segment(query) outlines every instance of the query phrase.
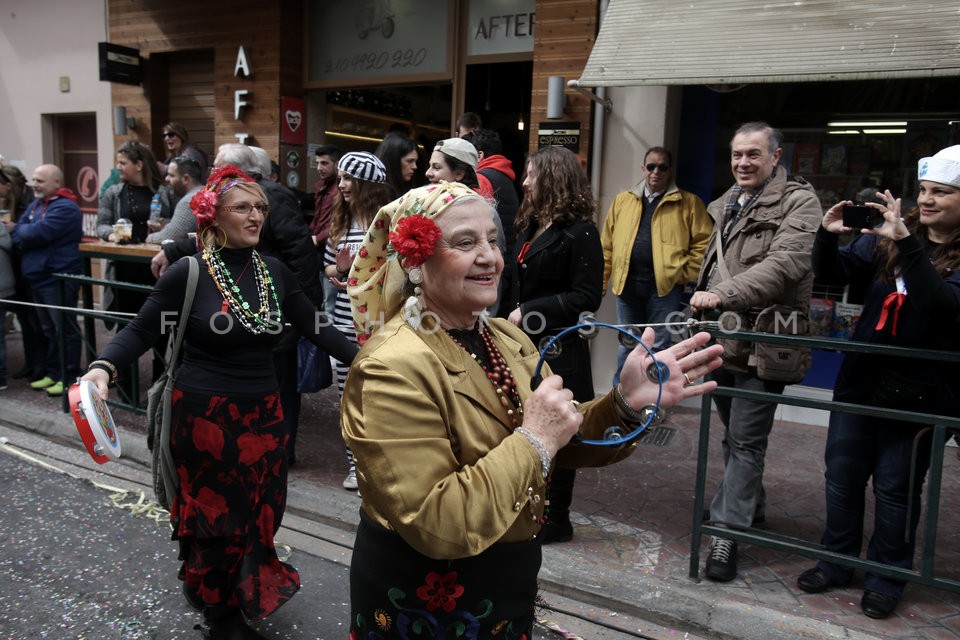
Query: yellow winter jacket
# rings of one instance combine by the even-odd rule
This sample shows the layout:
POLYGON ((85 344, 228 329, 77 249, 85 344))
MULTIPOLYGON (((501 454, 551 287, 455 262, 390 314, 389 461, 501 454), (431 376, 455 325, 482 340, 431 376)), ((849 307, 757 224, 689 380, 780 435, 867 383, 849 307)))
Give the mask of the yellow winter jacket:
MULTIPOLYGON (((696 281, 714 224, 702 200, 694 194, 679 189, 671 183, 655 209, 651 230, 654 273, 659 296, 664 296, 677 285, 696 281)), ((618 295, 622 293, 628 273, 630 260, 641 217, 644 180, 631 189, 617 195, 606 216, 601 234, 604 259, 604 291, 610 281, 613 293, 618 295)))

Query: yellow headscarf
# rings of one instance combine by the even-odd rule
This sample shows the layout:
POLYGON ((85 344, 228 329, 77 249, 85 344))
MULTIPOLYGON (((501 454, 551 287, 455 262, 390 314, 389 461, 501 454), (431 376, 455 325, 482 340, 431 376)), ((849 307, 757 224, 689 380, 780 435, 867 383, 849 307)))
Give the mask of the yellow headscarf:
POLYGON ((414 215, 421 215, 429 219, 434 219, 459 200, 466 196, 477 197, 477 192, 461 183, 441 182, 414 189, 381 208, 371 224, 349 272, 347 286, 358 341, 361 345, 381 326, 400 310, 403 301, 402 289, 406 279, 406 275, 400 264, 397 253, 390 244, 389 233, 394 230, 401 219, 414 215))

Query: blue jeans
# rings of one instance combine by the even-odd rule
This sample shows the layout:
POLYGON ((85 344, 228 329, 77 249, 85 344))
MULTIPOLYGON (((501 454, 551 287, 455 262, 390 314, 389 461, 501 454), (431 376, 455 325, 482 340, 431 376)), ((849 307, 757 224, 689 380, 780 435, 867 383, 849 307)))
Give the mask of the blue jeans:
MULTIPOLYGON (((59 340, 60 331, 64 334, 66 345, 65 384, 80 374, 81 335, 75 315, 44 307, 37 308, 42 330, 47 340, 47 366, 46 375, 57 381, 61 380, 61 366, 59 340)), ((79 295, 79 283, 72 281, 65 282, 64 302, 60 302, 60 281, 32 287, 33 300, 41 305, 76 307, 79 295)))
POLYGON ((336 286, 330 283, 327 277, 323 275, 321 270, 321 277, 320 275, 324 296, 324 310, 329 317, 333 317, 338 290, 336 286))
MULTIPOLYGON (((821 541, 827 550, 855 557, 860 554, 863 536, 866 486, 871 477, 875 501, 874 524, 867 551, 867 559, 902 568, 912 568, 916 533, 921 511, 921 490, 930 462, 931 434, 927 434, 919 440, 912 493, 910 489, 910 465, 914 438, 925 425, 898 422, 865 416, 833 412, 830 417, 825 453, 826 473, 826 526, 821 541), (911 518, 907 521, 907 505, 912 505, 911 518)), ((863 588, 897 598, 901 596, 906 581, 867 572, 863 588)), ((817 565, 837 583, 846 583, 852 576, 854 569, 821 560, 817 565)))
MULTIPOLYGON (((682 307, 683 286, 678 285, 663 297, 658 295, 656 283, 652 281, 640 283, 628 280, 621 295, 617 296, 617 315, 619 324, 639 324, 660 323, 668 321, 671 313, 679 311, 682 307)), ((665 327, 655 328, 656 336, 653 351, 660 351, 672 342, 670 330, 665 327)), ((613 379, 614 386, 619 383, 621 370, 630 350, 622 345, 618 349, 617 367, 613 379)))

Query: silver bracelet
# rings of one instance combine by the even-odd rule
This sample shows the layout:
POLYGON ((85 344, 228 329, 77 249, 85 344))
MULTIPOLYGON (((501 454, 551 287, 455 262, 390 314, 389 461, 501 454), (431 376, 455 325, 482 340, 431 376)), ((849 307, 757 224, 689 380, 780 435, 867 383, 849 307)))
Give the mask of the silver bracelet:
POLYGON ((544 479, 548 477, 550 469, 551 460, 546 447, 541 440, 528 430, 522 427, 518 427, 514 432, 524 436, 534 448, 540 457, 542 476, 544 479))
POLYGON ((615 408, 619 416, 625 423, 637 425, 645 424, 649 427, 658 425, 664 421, 666 417, 666 412, 661 408, 653 404, 648 404, 637 410, 627 403, 622 393, 619 383, 614 390, 615 408))
POLYGON ((632 407, 626 400, 623 394, 621 385, 618 383, 614 389, 614 395, 615 405, 625 422, 639 423, 643 421, 643 414, 632 407))

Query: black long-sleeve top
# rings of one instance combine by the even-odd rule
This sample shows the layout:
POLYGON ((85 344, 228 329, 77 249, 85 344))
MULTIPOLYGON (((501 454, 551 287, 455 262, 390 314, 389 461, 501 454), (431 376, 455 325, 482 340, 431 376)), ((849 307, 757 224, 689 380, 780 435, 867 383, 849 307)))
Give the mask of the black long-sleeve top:
MULTIPOLYGON (((864 307, 852 336, 855 341, 946 351, 960 351, 960 272, 954 270, 942 278, 931 265, 930 256, 937 247, 936 243, 910 235, 896 242, 900 270, 907 292, 896 318, 896 336, 893 331, 893 309, 888 306, 888 319, 882 329, 877 329, 887 297, 896 291, 896 285, 877 277, 882 265, 878 264, 876 235, 861 235, 844 247, 838 247, 838 236, 821 228, 817 234, 813 251, 813 267, 819 281, 834 285, 857 284, 866 288, 864 307)), ((937 406, 928 408, 929 412, 960 415, 960 367, 953 363, 885 356, 848 353, 844 358, 835 387, 835 400, 857 402, 867 398, 881 376, 891 371, 906 372, 913 378, 936 383, 939 389, 937 406)))
MULTIPOLYGON (((230 310, 225 311, 232 323, 222 314, 224 299, 207 269, 207 265, 198 254, 199 275, 195 297, 188 321, 181 354, 182 360, 177 376, 177 386, 190 392, 267 394, 277 388, 272 350, 280 339, 279 330, 254 334, 243 327, 230 310)), ((170 267, 160 279, 135 318, 101 352, 100 357, 122 368, 130 365, 163 335, 171 333, 182 308, 189 266, 185 258, 170 267)), ((292 272, 276 258, 264 257, 282 312, 282 321, 291 323, 298 331, 342 363, 351 363, 358 348, 326 322, 300 287, 292 272)), ((219 254, 238 282, 241 297, 255 307, 258 297, 251 258, 253 249, 223 249, 219 254)))

